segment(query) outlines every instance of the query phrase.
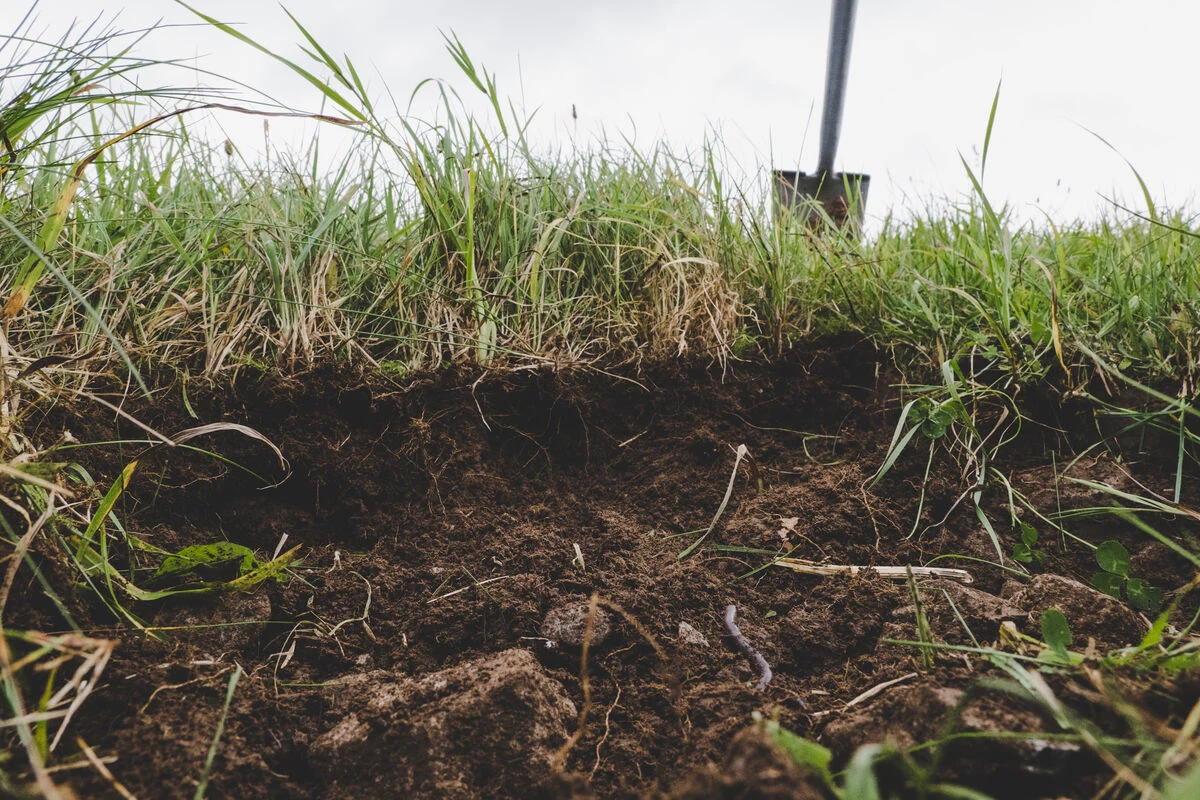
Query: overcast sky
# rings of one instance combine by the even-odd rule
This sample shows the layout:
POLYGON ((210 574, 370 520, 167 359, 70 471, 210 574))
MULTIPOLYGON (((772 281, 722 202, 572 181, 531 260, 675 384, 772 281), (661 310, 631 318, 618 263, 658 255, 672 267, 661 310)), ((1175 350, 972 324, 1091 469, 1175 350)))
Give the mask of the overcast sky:
MULTIPOLYGON (((1026 219, 1050 213, 1057 222, 1101 213, 1109 196, 1141 208, 1140 191, 1122 156, 1139 169, 1160 204, 1182 209, 1192 208, 1200 164, 1195 87, 1200 65, 1194 38, 1200 27, 1200 4, 1178 0, 1007 0, 861 0, 858 8, 838 168, 872 175, 869 217, 963 196, 970 187, 958 155, 977 167, 993 92, 1003 82, 985 184, 993 203, 1008 202, 1026 219), (1109 140, 1121 155, 1109 150, 1089 130, 1109 140)), ((332 54, 348 54, 380 97, 388 87, 403 103, 421 79, 440 76, 466 92, 438 32, 454 30, 476 61, 495 73, 502 92, 538 115, 533 137, 538 143, 586 146, 604 129, 611 140, 630 135, 642 147, 664 137, 678 152, 694 148, 715 129, 743 167, 815 169, 830 8, 830 0, 593 0, 450 0, 293 0, 284 4, 332 54)), ((283 67, 218 32, 197 27, 169 27, 154 33, 138 51, 149 56, 194 58, 200 66, 238 78, 297 108, 317 110, 319 94, 283 67)), ((193 22, 194 16, 170 0, 41 0, 37 30, 59 35, 67 19, 116 18, 119 29, 193 22)), ((256 0, 192 0, 200 10, 231 23, 273 50, 303 62, 298 33, 277 3, 256 0)), ((217 117, 245 152, 261 145, 261 124, 217 117)), ((0 0, 0 30, 11 32, 29 4, 18 0, 0 0)))

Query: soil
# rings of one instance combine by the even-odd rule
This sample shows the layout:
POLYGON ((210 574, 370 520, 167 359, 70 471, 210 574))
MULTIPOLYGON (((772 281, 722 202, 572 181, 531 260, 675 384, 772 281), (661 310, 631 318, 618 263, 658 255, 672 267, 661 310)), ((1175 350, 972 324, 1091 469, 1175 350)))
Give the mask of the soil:
MULTIPOLYGON (((925 565, 966 569, 974 582, 923 578, 919 596, 934 639, 959 647, 1000 642, 1002 624, 1040 639, 1040 611, 1059 606, 1073 629, 1076 649, 1095 654, 1136 643, 1149 625, 1146 617, 1089 589, 1095 557, 1021 510, 1040 532, 1047 563, 1031 579, 995 567, 996 549, 966 496, 977 478, 962 449, 938 443, 922 497, 929 443, 918 437, 883 480, 870 485, 888 450, 903 403, 896 369, 866 342, 828 338, 771 363, 670 364, 621 375, 576 368, 481 373, 454 369, 402 381, 329 368, 290 378, 247 376, 221 386, 166 381, 152 401, 113 391, 105 395, 142 423, 165 434, 216 421, 248 425, 278 445, 291 466, 287 477, 263 443, 228 430, 189 442, 209 451, 113 443, 70 452, 104 489, 134 457, 140 467, 115 511, 129 531, 164 550, 223 540, 249 546, 262 558, 300 544, 302 560, 283 581, 269 580, 249 593, 130 606, 162 637, 155 640, 120 625, 82 591, 63 598, 87 635, 120 639, 100 684, 71 722, 61 759, 85 740, 127 790, 142 798, 192 796, 214 741, 236 664, 241 669, 209 774, 208 798, 559 797, 824 797, 821 783, 780 751, 754 714, 832 749, 835 771, 864 743, 918 746, 947 732, 1044 731, 1048 738, 959 738, 938 751, 939 779, 976 787, 995 797, 1093 796, 1112 774, 1085 746, 1049 736, 1060 729, 1037 705, 979 683, 1005 674, 962 651, 940 651, 929 665, 918 648, 888 641, 919 638, 908 585, 866 573, 825 577, 764 566, 775 552, 828 564, 925 565), (774 679, 758 692, 759 672, 733 643, 722 619, 732 603, 741 632, 770 664, 774 679), (729 488, 737 446, 748 448, 716 525, 690 557, 679 556, 708 529, 729 488)), ((1064 464, 1098 440, 1096 415, 1048 389, 1019 398, 1025 420, 991 465, 1043 513, 1104 504, 1096 491, 1060 479, 1064 464)), ((1142 435, 1091 450, 1070 473, 1117 487, 1172 488, 1176 451, 1142 435)), ((1105 516, 1072 518, 1072 532, 1092 542, 1121 538, 1152 582, 1171 591, 1191 578, 1187 562, 1105 516)), ((31 433, 49 443, 68 429, 83 443, 143 439, 146 433, 99 405, 47 405, 31 433)), ((1200 685, 1165 675, 1119 681, 1124 698, 1175 725, 1197 700, 1200 685)), ((1064 704, 1116 736, 1129 731, 1100 688, 1050 671, 1043 676, 1064 704)), ((63 619, 27 570, 21 571, 4 616, 9 629, 59 630, 63 619)), ((1009 556, 1018 538, 1003 484, 989 479, 983 504, 1009 556)), ((118 797, 112 782, 87 766, 55 775, 79 797, 118 797)), ((34 545, 50 582, 66 588, 69 573, 53 546, 34 545)), ((904 771, 883 765, 879 774, 898 796, 907 796, 904 771)))

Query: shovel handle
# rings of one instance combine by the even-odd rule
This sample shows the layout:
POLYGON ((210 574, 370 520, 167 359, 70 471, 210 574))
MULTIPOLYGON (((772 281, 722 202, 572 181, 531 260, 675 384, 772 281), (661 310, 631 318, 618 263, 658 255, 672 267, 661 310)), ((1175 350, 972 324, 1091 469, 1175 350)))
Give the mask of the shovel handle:
POLYGON ((832 174, 839 139, 847 80, 855 11, 857 0, 833 0, 820 145, 818 175, 832 174))

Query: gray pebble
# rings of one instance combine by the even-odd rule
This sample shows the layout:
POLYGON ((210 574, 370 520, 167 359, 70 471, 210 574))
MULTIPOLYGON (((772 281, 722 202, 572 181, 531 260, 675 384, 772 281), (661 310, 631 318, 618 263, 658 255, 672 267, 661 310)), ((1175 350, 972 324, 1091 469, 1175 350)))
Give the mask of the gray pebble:
POLYGON ((701 647, 709 647, 709 641, 699 630, 687 622, 681 620, 678 627, 678 642, 701 647))
MULTIPOLYGON (((576 648, 583 646, 589 608, 589 601, 573 601, 552 607, 548 612, 541 626, 541 635, 561 646, 576 648)), ((594 647, 602 645, 609 636, 612 629, 610 615, 598 606, 596 610, 592 628, 590 646, 594 647)))

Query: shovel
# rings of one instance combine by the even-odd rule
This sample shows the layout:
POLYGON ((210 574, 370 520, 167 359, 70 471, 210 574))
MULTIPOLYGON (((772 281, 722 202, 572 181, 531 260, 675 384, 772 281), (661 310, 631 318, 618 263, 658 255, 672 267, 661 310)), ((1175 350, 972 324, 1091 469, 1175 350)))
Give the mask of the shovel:
POLYGON ((776 169, 772 174, 777 218, 788 208, 811 227, 827 220, 837 227, 853 226, 855 230, 861 230, 869 180, 868 174, 834 173, 833 168, 840 133, 847 78, 856 0, 833 0, 824 101, 821 124, 820 147, 818 167, 814 174, 776 169))

